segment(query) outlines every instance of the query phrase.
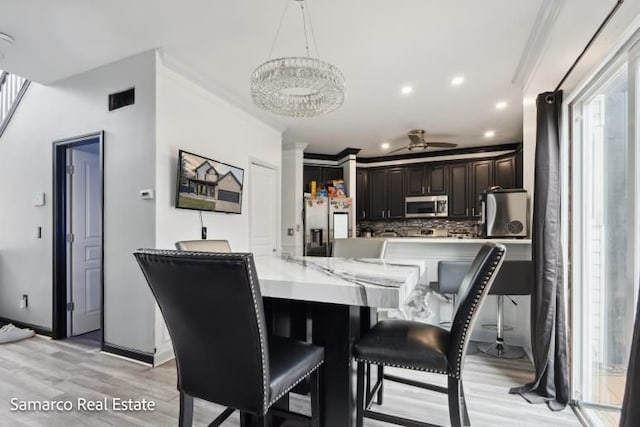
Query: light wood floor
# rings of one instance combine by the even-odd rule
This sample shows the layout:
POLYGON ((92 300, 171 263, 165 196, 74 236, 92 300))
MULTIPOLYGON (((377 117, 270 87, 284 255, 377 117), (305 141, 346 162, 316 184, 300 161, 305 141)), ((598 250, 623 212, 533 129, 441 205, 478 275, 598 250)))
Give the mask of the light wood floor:
MULTIPOLYGON (((0 345, 0 426, 154 426, 177 426, 178 405, 175 365, 172 361, 156 369, 100 353, 97 349, 81 342, 52 341, 41 337, 36 337, 17 343, 0 345), (154 400, 158 406, 154 412, 143 413, 93 412, 76 412, 22 413, 10 411, 10 399, 33 400, 75 400, 79 397, 94 399, 113 397, 154 400)), ((571 409, 553 413, 543 405, 529 405, 521 397, 507 394, 509 388, 532 380, 532 367, 524 361, 504 361, 479 355, 472 355, 467 358, 464 380, 471 421, 474 426, 580 426, 571 409)), ((446 397, 395 383, 385 382, 385 411, 448 426, 446 397)), ((206 425, 223 409, 217 405, 196 401, 195 425, 206 425)), ((308 412, 308 405, 304 398, 293 395, 292 409, 308 412)), ((391 370, 394 374, 407 375, 413 378, 428 377, 426 373, 391 370)), ((225 425, 238 426, 238 417, 235 413, 225 425)), ((365 420, 366 426, 380 426, 385 425, 372 420, 365 420)))

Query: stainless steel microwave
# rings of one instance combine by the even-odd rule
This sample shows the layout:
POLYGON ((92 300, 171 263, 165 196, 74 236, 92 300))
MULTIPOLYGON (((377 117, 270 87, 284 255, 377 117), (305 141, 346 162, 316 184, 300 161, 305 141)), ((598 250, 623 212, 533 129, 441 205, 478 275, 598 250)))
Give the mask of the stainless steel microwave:
POLYGON ((448 217, 448 196, 445 195, 441 196, 421 196, 405 197, 405 218, 423 218, 444 217, 448 217))

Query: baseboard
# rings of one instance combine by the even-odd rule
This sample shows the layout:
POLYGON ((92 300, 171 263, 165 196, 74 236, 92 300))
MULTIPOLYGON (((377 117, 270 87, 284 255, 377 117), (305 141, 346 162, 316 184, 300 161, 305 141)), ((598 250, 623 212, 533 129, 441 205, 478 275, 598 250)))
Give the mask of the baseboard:
POLYGON ((5 324, 11 323, 17 327, 21 328, 25 328, 33 330, 36 334, 45 336, 52 337, 52 331, 50 328, 46 328, 39 326, 27 323, 6 318, 0 316, 0 323, 5 324))
POLYGON ((170 345, 168 348, 163 351, 159 351, 155 354, 154 359, 154 366, 159 366, 174 358, 175 358, 174 351, 173 353, 173 349, 170 345))
POLYGON ((148 353, 136 350, 129 349, 125 348, 115 345, 104 342, 102 346, 102 351, 105 352, 110 353, 127 358, 133 359, 153 366, 154 361, 154 357, 152 353, 148 353))

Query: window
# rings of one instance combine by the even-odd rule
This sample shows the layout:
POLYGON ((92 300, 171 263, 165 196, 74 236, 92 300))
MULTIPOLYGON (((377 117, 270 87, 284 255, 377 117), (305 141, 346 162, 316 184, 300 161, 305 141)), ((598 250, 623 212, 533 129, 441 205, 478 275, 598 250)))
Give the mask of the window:
POLYGON ((623 397, 634 322, 638 283, 637 255, 639 222, 636 207, 640 199, 634 190, 640 168, 635 153, 640 150, 635 130, 630 125, 640 100, 630 89, 635 86, 640 68, 633 49, 627 48, 594 79, 581 94, 570 103, 572 146, 570 155, 571 175, 571 240, 570 261, 571 269, 573 398, 578 402, 588 420, 595 426, 617 426, 623 397))
POLYGON ((223 201, 234 203, 240 203, 240 193, 226 190, 219 189, 218 192, 218 200, 223 201))

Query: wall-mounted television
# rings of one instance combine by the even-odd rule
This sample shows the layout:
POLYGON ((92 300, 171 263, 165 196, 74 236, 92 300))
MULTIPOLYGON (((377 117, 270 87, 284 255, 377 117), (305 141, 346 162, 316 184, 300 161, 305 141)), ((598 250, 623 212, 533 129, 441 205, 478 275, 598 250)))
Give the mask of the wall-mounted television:
POLYGON ((182 150, 180 149, 178 157, 178 171, 176 197, 176 208, 232 213, 241 213, 244 170, 234 166, 182 150))

